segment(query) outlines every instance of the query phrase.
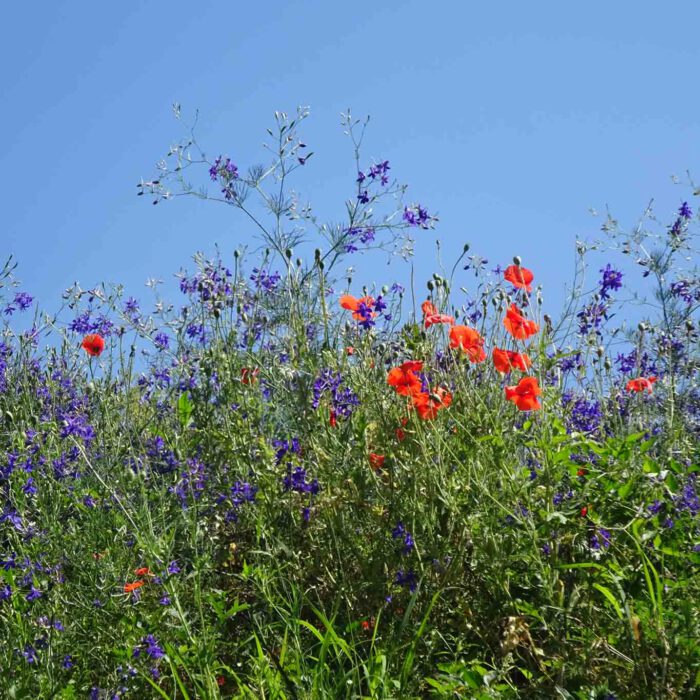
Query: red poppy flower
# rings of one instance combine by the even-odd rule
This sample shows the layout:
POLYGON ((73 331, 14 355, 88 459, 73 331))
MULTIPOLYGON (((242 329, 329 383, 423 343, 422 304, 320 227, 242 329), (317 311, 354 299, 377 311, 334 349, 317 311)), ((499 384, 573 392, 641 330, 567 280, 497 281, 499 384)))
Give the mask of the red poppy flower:
POLYGON ((423 363, 419 361, 407 361, 400 366, 392 369, 388 374, 387 379, 387 383, 391 386, 395 387, 396 392, 401 395, 410 396, 420 392, 422 387, 422 383, 419 377, 414 373, 422 371, 423 363))
POLYGON ((90 334, 85 336, 80 346, 91 356, 99 356, 103 351, 105 347, 105 340, 98 334, 90 334))
MULTIPOLYGON (((351 295, 344 295, 340 297, 340 304, 342 308, 353 311, 353 319, 360 321, 364 320, 365 316, 358 311, 361 304, 365 304, 366 306, 371 308, 375 302, 374 298, 370 296, 366 296, 358 299, 351 295)), ((371 312, 372 319, 376 316, 376 312, 371 312)))
POLYGON ((454 324, 454 317, 444 314, 440 314, 436 313, 434 314, 430 314, 425 316, 424 321, 424 325, 426 329, 433 325, 441 323, 445 323, 454 324))
POLYGON ((467 353, 471 362, 475 363, 484 361, 487 357, 483 348, 484 340, 478 331, 463 325, 455 325, 450 330, 450 347, 455 348, 460 348, 467 353))
POLYGON ((370 618, 369 620, 363 620, 361 623, 361 627, 364 631, 368 631, 374 627, 376 623, 374 618, 370 618))
POLYGON ((373 453, 369 453, 369 462, 371 467, 376 471, 378 471, 382 469, 384 465, 386 459, 384 455, 373 453))
POLYGON ((492 355, 494 365, 497 371, 503 374, 507 374, 513 369, 519 369, 526 372, 532 363, 528 355, 497 348, 494 348, 492 355))
POLYGON ((523 317, 521 312, 515 304, 511 304, 507 312, 503 322, 506 329, 514 338, 524 340, 538 332, 539 328, 538 324, 531 320, 528 320, 523 317))
POLYGON ((347 345, 346 350, 347 355, 353 355, 355 351, 354 347, 350 346, 348 346, 347 345))
POLYGON ((331 409, 330 411, 329 422, 330 427, 335 428, 337 425, 337 415, 335 410, 331 409))
POLYGON ((129 583, 124 585, 124 593, 131 593, 144 585, 144 581, 137 581, 129 583))
POLYGON ((438 308, 429 300, 427 300, 422 303, 421 308, 424 316, 428 316, 438 314, 438 308))
POLYGON ((219 687, 223 687, 225 684, 226 680, 224 676, 217 676, 216 679, 217 684, 219 687))
POLYGON ((139 567, 141 568, 137 568, 134 572, 135 575, 140 577, 143 576, 150 575, 150 569, 147 567, 139 567))
POLYGON ((646 390, 650 395, 652 392, 652 384, 657 381, 657 377, 652 376, 647 378, 640 377, 629 381, 626 386, 627 391, 632 392, 641 392, 646 390))
POLYGON ((587 517, 588 512, 588 508, 589 507, 585 506, 581 508, 580 512, 580 516, 584 518, 587 517))
POLYGON ((241 370, 241 380, 243 384, 252 384, 256 383, 260 370, 256 367, 257 368, 242 367, 241 370))
POLYGON ((441 408, 449 407, 452 401, 452 395, 445 389, 441 387, 437 387, 431 392, 421 392, 412 397, 412 402, 418 413, 421 419, 426 420, 434 419, 441 408))
POLYGON ((397 428, 395 431, 395 435, 398 442, 402 442, 404 440, 406 435, 405 431, 401 428, 397 428))
POLYGON ((531 284, 534 278, 533 274, 529 269, 516 265, 511 265, 504 270, 504 279, 512 283, 516 287, 521 288, 525 288, 527 292, 532 292, 531 284))
POLYGON ((519 410, 527 411, 540 409, 541 405, 536 397, 542 394, 535 377, 526 377, 521 379, 517 386, 505 386, 505 393, 506 399, 514 402, 519 410))

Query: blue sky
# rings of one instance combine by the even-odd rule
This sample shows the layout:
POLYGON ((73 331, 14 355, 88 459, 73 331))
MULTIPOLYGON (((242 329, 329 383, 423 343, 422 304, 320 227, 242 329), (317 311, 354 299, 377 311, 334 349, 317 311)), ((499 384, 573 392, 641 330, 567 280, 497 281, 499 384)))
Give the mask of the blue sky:
MULTIPOLYGON (((315 154, 296 186, 323 217, 339 220, 345 199, 353 196, 355 175, 350 144, 340 128, 340 112, 351 106, 355 115, 372 115, 362 160, 390 159, 393 175, 410 186, 408 197, 441 216, 436 232, 420 232, 416 268, 421 287, 434 268, 434 239, 439 236, 447 262, 469 241, 473 251, 505 266, 518 253, 544 286, 547 304, 557 309, 573 269, 575 239, 596 236, 601 222, 587 211, 609 206, 623 225, 632 226, 652 196, 659 216, 666 221, 690 191, 672 183, 669 176, 695 170, 700 154, 700 101, 697 84, 699 7, 698 2, 488 3, 450 2, 322 2, 94 3, 58 1, 52 3, 10 5, 4 10, 6 31, 1 47, 4 143, 0 159, 5 222, 0 249, 20 262, 17 275, 45 309, 58 308, 61 290, 78 280, 86 288, 100 281, 123 283, 128 292, 140 297, 149 276, 169 280, 199 250, 212 254, 217 243, 225 257, 253 234, 249 224, 232 210, 187 199, 154 207, 135 195, 138 180, 155 174, 154 164, 182 134, 170 105, 181 102, 184 115, 199 109, 198 136, 210 156, 226 152, 242 167, 266 159, 261 145, 275 109, 293 112, 297 105, 310 105, 311 115, 302 134, 315 154)), ((407 268, 364 257, 355 259, 358 283, 407 281, 407 268)), ((470 286, 466 273, 457 283, 470 286)))

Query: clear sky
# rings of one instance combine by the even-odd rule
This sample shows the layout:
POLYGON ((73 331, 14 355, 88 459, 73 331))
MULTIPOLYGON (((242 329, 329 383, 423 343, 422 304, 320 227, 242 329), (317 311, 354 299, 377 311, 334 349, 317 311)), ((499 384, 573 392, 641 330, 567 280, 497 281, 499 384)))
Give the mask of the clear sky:
MULTIPOLYGON (((418 269, 421 287, 433 268, 434 239, 440 237, 447 260, 469 240, 473 251, 505 266, 516 252, 544 285, 547 302, 556 305, 572 272, 575 238, 595 236, 600 223, 587 210, 609 206, 623 224, 632 226, 652 196, 665 221, 690 191, 672 183, 669 176, 695 170, 700 156, 700 100, 698 88, 700 5, 696 0, 662 3, 649 0, 610 2, 426 2, 422 0, 342 3, 314 0, 295 2, 166 2, 103 3, 57 0, 50 2, 8 4, 3 11, 4 36, 0 48, 3 93, 0 173, 4 220, 0 252, 16 256, 23 285, 46 309, 58 308, 61 290, 78 280, 85 288, 100 281, 123 283, 129 292, 139 297, 149 276, 170 280, 198 249, 212 254, 216 243, 227 256, 253 233, 243 218, 220 206, 184 199, 155 207, 135 196, 138 180, 155 174, 154 164, 182 134, 170 105, 181 102, 184 114, 200 110, 198 135, 209 156, 227 152, 241 168, 266 159, 261 145, 275 109, 293 112, 298 104, 312 107, 303 134, 315 154, 298 185, 323 216, 341 220, 344 200, 353 196, 355 175, 350 144, 340 128, 339 113, 350 106, 356 115, 371 114, 364 159, 390 159, 394 176, 411 186, 407 196, 441 216, 436 232, 420 232, 418 269)), ((406 268, 385 268, 384 259, 356 259, 358 283, 406 281, 406 268)))

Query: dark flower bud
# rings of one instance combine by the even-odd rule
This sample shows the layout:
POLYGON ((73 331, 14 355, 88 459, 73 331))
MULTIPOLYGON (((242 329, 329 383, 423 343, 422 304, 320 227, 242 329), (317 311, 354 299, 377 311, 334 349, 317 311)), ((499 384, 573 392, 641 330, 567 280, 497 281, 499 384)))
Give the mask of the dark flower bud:
POLYGON ((463 253, 467 253, 468 252, 470 248, 470 244, 469 243, 465 243, 463 249, 463 253))
POLYGON ((521 260, 520 256, 517 256, 517 255, 513 257, 513 262, 516 266, 520 266, 521 264, 521 260))
POLYGON ((435 287, 435 286, 432 280, 430 280, 427 282, 427 286, 428 290, 432 292, 435 287))

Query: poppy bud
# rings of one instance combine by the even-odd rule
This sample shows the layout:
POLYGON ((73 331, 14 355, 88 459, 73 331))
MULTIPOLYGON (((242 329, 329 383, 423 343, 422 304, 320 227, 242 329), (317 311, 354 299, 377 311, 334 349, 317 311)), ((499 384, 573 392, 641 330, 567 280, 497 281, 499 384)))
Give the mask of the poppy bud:
POLYGON ((315 251, 315 258, 316 260, 320 260, 321 256, 321 250, 318 248, 316 248, 315 251))
POLYGON ((438 288, 442 286, 442 279, 438 277, 435 281, 435 284, 438 288))
POLYGON ((644 322, 640 322, 638 325, 638 329, 640 333, 644 333, 647 329, 646 325, 644 322))
POLYGON ((690 332, 692 332, 694 329, 694 325, 692 319, 687 319, 685 323, 686 327, 686 329, 690 332))
POLYGON ((604 349, 602 346, 598 346, 596 349, 596 353, 599 358, 601 358, 602 357, 604 353, 604 349))
POLYGON ((292 249, 289 248, 285 250, 285 256, 290 260, 292 259, 293 253, 292 249))
POLYGON ((233 254, 235 259, 237 260, 240 256, 240 254, 239 250, 235 249, 233 254))
POLYGON ((517 255, 513 257, 513 262, 516 266, 520 266, 521 264, 521 260, 520 256, 517 256, 517 255))
POLYGON ((318 263, 317 263, 320 270, 324 270, 325 266, 323 261, 321 260, 319 260, 318 263))
POLYGON ((297 258, 296 261, 296 266, 300 269, 303 263, 301 259, 302 258, 297 258))
POLYGON ((432 292, 434 288, 434 285, 432 280, 430 280, 427 282, 427 286, 428 290, 432 292))
POLYGON ((465 253, 465 254, 469 251, 470 247, 470 245, 469 243, 465 243, 463 247, 463 253, 465 253))
POLYGON ((612 367, 611 361, 609 357, 606 357, 604 362, 604 366, 607 371, 610 371, 612 367))

